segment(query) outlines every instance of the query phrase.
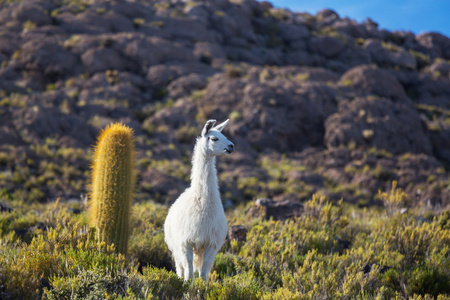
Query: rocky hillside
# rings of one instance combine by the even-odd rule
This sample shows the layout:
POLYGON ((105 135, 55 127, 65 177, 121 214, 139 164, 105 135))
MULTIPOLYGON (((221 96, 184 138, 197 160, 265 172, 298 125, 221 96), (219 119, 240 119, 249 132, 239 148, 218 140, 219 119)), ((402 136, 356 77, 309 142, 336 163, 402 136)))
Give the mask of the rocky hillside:
POLYGON ((134 128, 138 150, 139 184, 138 196, 141 201, 151 199, 164 203, 172 201, 189 184, 190 156, 195 139, 207 119, 232 119, 225 133, 236 144, 237 153, 218 161, 224 205, 268 197, 275 200, 303 201, 316 192, 327 195, 331 200, 341 199, 364 206, 378 203, 377 190, 387 190, 395 179, 416 204, 448 207, 450 203, 450 182, 448 174, 450 163, 450 38, 437 33, 388 32, 369 19, 361 24, 325 9, 314 15, 275 8, 269 3, 250 0, 145 1, 63 0, 0 1, 0 201, 38 201, 79 199, 86 191, 91 148, 100 129, 113 121, 120 121, 134 128))

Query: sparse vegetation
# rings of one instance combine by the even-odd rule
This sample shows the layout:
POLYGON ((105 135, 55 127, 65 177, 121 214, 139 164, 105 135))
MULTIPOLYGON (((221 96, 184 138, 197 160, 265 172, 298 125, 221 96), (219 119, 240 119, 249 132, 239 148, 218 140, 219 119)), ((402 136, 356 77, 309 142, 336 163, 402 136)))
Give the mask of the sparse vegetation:
MULTIPOLYGON (((96 240, 95 230, 86 225, 86 211, 77 216, 68 211, 66 203, 53 203, 38 207, 39 214, 26 213, 31 210, 24 204, 14 207, 14 211, 0 213, 0 230, 2 235, 0 267, 2 274, 1 292, 4 299, 25 298, 72 299, 79 297, 104 297, 128 299, 148 299, 150 295, 164 299, 181 298, 187 294, 198 299, 224 298, 229 299, 283 299, 290 298, 315 299, 319 298, 396 297, 401 299, 420 296, 445 297, 450 293, 447 283, 450 279, 450 230, 448 226, 448 213, 439 213, 423 222, 414 210, 405 214, 391 214, 387 216, 384 211, 361 209, 340 202, 334 206, 323 197, 314 196, 304 204, 305 211, 302 217, 281 221, 246 218, 245 208, 227 212, 233 224, 242 224, 248 228, 246 242, 232 240, 225 244, 216 259, 208 285, 197 279, 191 288, 178 279, 172 269, 167 248, 161 231, 167 208, 149 203, 136 204, 133 208, 133 233, 131 238, 129 255, 125 257, 96 240), (27 229, 25 235, 21 233, 20 228, 27 229)), ((404 200, 404 194, 393 184, 391 192, 379 194, 387 201, 386 210, 392 210, 391 203, 404 200)))
POLYGON ((423 53, 410 49, 409 52, 411 54, 416 58, 419 70, 426 66, 430 64, 431 60, 429 55, 423 53))
POLYGON ((133 19, 133 22, 135 26, 141 26, 145 24, 145 19, 141 18, 137 18, 133 19))

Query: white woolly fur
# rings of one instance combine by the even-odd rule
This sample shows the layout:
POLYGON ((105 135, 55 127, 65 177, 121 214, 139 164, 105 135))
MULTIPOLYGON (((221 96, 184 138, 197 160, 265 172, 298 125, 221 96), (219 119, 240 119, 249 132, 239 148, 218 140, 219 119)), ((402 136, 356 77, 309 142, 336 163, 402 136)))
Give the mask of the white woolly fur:
POLYGON ((220 196, 216 166, 216 156, 224 153, 228 154, 234 152, 234 146, 221 132, 228 123, 229 119, 213 128, 216 120, 209 120, 205 125, 202 131, 202 135, 198 137, 193 151, 191 178, 191 185, 179 197, 171 207, 164 224, 165 240, 175 261, 177 275, 185 280, 194 279, 194 272, 198 271, 199 275, 206 282, 216 255, 224 243, 228 229, 223 207, 220 196))

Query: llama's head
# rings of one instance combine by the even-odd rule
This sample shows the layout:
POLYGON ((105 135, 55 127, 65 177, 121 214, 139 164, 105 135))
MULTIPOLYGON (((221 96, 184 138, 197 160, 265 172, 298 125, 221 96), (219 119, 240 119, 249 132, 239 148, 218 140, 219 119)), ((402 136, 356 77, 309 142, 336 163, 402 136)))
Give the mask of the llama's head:
POLYGON ((201 138, 205 144, 205 150, 208 156, 214 156, 222 154, 232 154, 235 150, 234 144, 227 139, 221 132, 229 122, 229 118, 221 124, 214 126, 217 120, 208 120, 203 128, 200 139, 201 138))

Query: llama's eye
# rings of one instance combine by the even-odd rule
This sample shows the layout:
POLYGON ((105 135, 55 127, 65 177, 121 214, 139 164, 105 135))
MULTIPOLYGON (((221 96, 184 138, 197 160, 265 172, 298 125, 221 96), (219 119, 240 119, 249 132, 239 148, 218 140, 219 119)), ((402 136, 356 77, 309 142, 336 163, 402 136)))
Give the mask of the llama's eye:
POLYGON ((217 141, 220 140, 216 137, 210 137, 210 140, 213 141, 217 141))

